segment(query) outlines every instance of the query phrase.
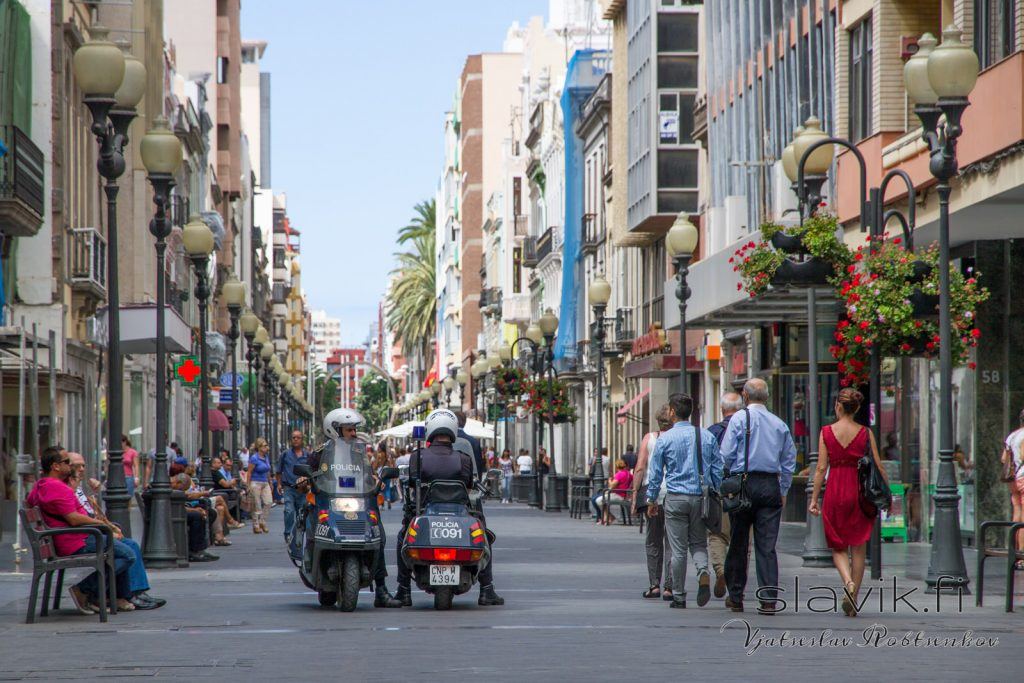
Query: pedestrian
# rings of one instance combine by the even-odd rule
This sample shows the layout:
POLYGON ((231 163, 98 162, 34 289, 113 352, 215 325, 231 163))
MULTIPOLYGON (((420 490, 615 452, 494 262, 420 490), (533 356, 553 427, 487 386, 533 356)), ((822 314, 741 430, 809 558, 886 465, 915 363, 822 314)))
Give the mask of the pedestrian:
POLYGON ((488 446, 485 453, 486 467, 490 469, 497 467, 497 458, 495 454, 494 446, 488 446))
POLYGON ((514 470, 514 464, 511 459, 510 449, 505 448, 502 453, 498 463, 502 473, 502 503, 507 504, 511 503, 511 483, 514 470))
POLYGON ((616 470, 614 474, 609 480, 608 488, 598 493, 592 500, 598 518, 597 525, 609 525, 617 519, 610 512, 611 505, 624 503, 632 487, 633 475, 623 458, 616 461, 616 470))
MULTIPOLYGON (((610 461, 608 455, 608 450, 606 447, 601 449, 601 455, 602 471, 605 477, 610 476, 610 461)), ((588 466, 588 474, 592 480, 594 478, 598 448, 594 448, 592 457, 588 466)))
POLYGON ((519 475, 530 475, 533 471, 533 461, 526 449, 521 449, 518 457, 516 461, 516 465, 519 475))
MULTIPOLYGON (((729 515, 722 514, 721 519, 721 528, 716 531, 709 530, 708 541, 711 564, 716 576, 713 595, 717 598, 725 597, 726 587, 725 563, 729 545, 731 528, 729 515)), ((720 408, 723 419, 719 422, 712 425, 707 429, 716 439, 720 448, 730 420, 733 415, 743 408, 743 401, 741 396, 734 392, 725 392, 720 399, 720 408)))
POLYGON ((726 430, 721 451, 725 468, 732 473, 747 472, 744 488, 751 504, 748 509, 732 513, 730 543, 725 564, 728 594, 725 605, 735 612, 742 612, 744 592, 747 580, 748 552, 751 527, 753 527, 757 577, 759 588, 760 614, 775 614, 778 580, 778 562, 776 548, 782 512, 795 469, 796 451, 792 435, 786 424, 767 409, 768 389, 766 382, 759 378, 751 378, 743 386, 742 397, 747 407, 733 415, 726 430))
POLYGON ((839 392, 835 406, 837 421, 822 428, 819 437, 819 456, 808 510, 812 515, 821 516, 827 542, 832 552, 833 562, 843 582, 845 593, 842 608, 847 616, 856 616, 856 598, 863 580, 867 544, 872 532, 876 514, 868 515, 861 509, 858 470, 858 461, 869 449, 880 471, 885 476, 874 437, 870 430, 853 421, 865 397, 854 388, 844 388, 839 392), (823 503, 819 504, 819 496, 827 471, 828 481, 823 503))
POLYGON ((128 499, 129 508, 138 482, 135 475, 138 456, 138 451, 134 449, 127 435, 122 434, 121 438, 121 442, 123 453, 122 458, 125 481, 127 491, 128 499))
MULTIPOLYGON (((661 597, 665 600, 672 600, 672 574, 670 565, 671 551, 665 531, 664 520, 663 498, 664 486, 658 498, 659 508, 654 516, 648 516, 645 532, 645 545, 649 582, 649 588, 642 594, 644 598, 653 599, 661 597)), ((673 414, 670 406, 666 403, 655 413, 658 430, 647 433, 641 441, 636 468, 634 470, 633 490, 634 514, 647 514, 646 495, 646 488, 649 481, 649 459, 661 433, 671 428, 673 424, 673 414)))
POLYGON ((253 509, 253 533, 256 534, 269 532, 265 519, 265 510, 269 510, 272 500, 270 489, 269 476, 271 469, 269 458, 269 446, 264 438, 256 438, 255 447, 255 453, 251 454, 247 473, 253 509))
MULTIPOLYGON (((1024 409, 1018 415, 1018 428, 1006 437, 1001 458, 1003 465, 1003 479, 1009 487, 1012 510, 1012 522, 1024 522, 1024 409)), ((1017 538, 1017 548, 1024 547, 1024 529, 1018 531, 1017 538)), ((1016 569, 1024 569, 1024 561, 1018 560, 1015 565, 1016 569)))
POLYGON ((303 433, 299 430, 294 430, 290 436, 290 445, 282 451, 278 459, 277 474, 277 490, 283 499, 284 509, 284 538, 290 554, 294 559, 301 559, 302 553, 298 540, 295 528, 300 512, 305 507, 305 495, 295 487, 297 477, 293 469, 297 465, 307 465, 310 452, 305 448, 303 433))
POLYGON ((685 393, 675 393, 668 399, 675 421, 673 427, 659 436, 650 458, 649 468, 650 474, 647 487, 648 517, 656 516, 659 511, 658 497, 663 479, 667 490, 664 501, 665 530, 671 549, 672 584, 675 589, 670 606, 676 608, 686 608, 686 590, 685 586, 687 549, 692 557, 698 580, 697 604, 704 607, 710 599, 710 577, 708 569, 707 530, 702 514, 702 486, 717 490, 721 482, 723 470, 717 440, 709 431, 692 425, 689 420, 693 410, 693 399, 685 393), (698 468, 698 456, 704 467, 698 468))
POLYGON ((538 471, 543 476, 550 473, 551 463, 550 456, 542 446, 539 451, 539 458, 538 471))
POLYGON ((631 471, 635 470, 638 461, 638 457, 632 444, 627 444, 625 451, 620 458, 626 462, 627 468, 631 471))
POLYGON ((237 455, 238 460, 240 464, 240 471, 244 471, 248 469, 248 460, 253 447, 252 445, 248 445, 243 444, 237 455))

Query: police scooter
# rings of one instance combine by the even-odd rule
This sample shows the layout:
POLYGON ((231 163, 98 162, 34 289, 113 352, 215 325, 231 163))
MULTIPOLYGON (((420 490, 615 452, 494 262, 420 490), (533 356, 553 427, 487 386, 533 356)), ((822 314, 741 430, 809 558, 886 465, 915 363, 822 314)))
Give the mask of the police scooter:
MULTIPOLYGON (((310 479, 311 489, 307 496, 304 524, 296 525, 301 527, 303 555, 299 570, 301 580, 309 588, 316 591, 321 606, 330 606, 336 603, 341 611, 350 612, 356 608, 360 589, 370 586, 377 556, 384 551, 382 529, 375 503, 380 487, 367 461, 365 443, 335 439, 325 443, 318 471, 313 472, 308 465, 295 465, 294 474, 310 479)), ((381 480, 398 476, 397 468, 381 468, 381 480)))
MULTIPOLYGON (((434 606, 438 611, 451 609, 454 596, 468 592, 478 580, 479 573, 490 561, 490 545, 494 540, 494 533, 484 528, 472 511, 482 509, 481 500, 489 495, 488 490, 477 483, 471 492, 462 481, 435 481, 425 486, 410 485, 405 492, 416 500, 416 515, 410 523, 403 544, 402 558, 411 568, 413 578, 418 588, 434 596, 434 606)), ((490 470, 485 477, 490 480, 501 474, 498 470, 490 470)))

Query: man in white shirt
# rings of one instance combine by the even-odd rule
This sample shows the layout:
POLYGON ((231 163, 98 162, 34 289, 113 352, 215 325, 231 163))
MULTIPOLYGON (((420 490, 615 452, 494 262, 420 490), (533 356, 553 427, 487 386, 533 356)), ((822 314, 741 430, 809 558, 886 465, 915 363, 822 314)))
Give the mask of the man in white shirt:
POLYGON ((532 474, 533 464, 533 460, 524 448, 522 449, 516 461, 518 471, 520 475, 527 475, 532 474))

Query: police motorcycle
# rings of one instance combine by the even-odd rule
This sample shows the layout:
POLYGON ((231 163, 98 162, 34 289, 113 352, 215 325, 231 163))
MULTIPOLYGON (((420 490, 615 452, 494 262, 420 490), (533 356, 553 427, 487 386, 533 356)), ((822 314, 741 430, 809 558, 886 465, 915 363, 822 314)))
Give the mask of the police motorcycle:
MULTIPOLYGON (((408 479, 415 479, 418 473, 410 472, 410 478, 402 478, 407 500, 415 501, 415 515, 409 525, 404 539, 400 539, 403 559, 411 569, 413 579, 419 589, 434 596, 434 606, 438 611, 451 609, 454 596, 468 593, 477 582, 480 571, 490 563, 490 545, 495 539, 493 532, 484 528, 476 514, 482 513, 482 500, 490 495, 489 490, 476 481, 471 491, 463 482, 439 480, 421 486, 408 479)), ((492 480, 500 476, 500 470, 489 470, 485 479, 492 480)))
MULTIPOLYGON (((319 464, 315 470, 309 466, 301 464, 294 467, 295 475, 309 479, 310 487, 304 512, 297 527, 303 554, 299 569, 300 578, 308 588, 317 592, 320 604, 325 607, 337 604, 341 611, 348 612, 355 610, 360 590, 371 585, 375 564, 379 555, 384 552, 383 531, 375 505, 380 486, 367 458, 365 441, 340 439, 340 434, 325 421, 325 431, 330 439, 321 447, 319 464)), ((380 480, 399 476, 396 468, 381 468, 380 480)))

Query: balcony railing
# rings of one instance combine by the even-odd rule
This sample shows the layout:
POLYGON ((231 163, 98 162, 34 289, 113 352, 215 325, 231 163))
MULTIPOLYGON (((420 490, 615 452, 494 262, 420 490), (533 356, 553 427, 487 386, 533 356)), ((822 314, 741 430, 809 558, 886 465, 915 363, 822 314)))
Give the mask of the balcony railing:
POLYGON ((584 254, 595 253, 600 245, 605 240, 604 227, 601 223, 597 214, 593 213, 588 213, 583 215, 582 238, 581 250, 584 254))
POLYGON ((500 314, 502 306, 502 289, 495 287, 493 288, 485 288, 481 290, 480 301, 479 306, 481 311, 489 315, 496 313, 500 314))
POLYGON ((40 228, 45 211, 44 190, 44 155, 28 136, 14 125, 0 126, 0 142, 6 149, 6 153, 0 156, 0 221, 6 234, 13 236, 34 236, 40 228))
POLYGON ((707 147, 708 126, 707 109, 707 99, 706 95, 702 95, 701 97, 697 98, 694 104, 694 126, 692 136, 694 142, 698 142, 707 147))
POLYGON ((619 308, 614 319, 614 339, 616 344, 621 348, 626 347, 630 347, 635 337, 635 330, 633 324, 633 313, 632 309, 624 308, 619 308))
POLYGON ((537 243, 537 258, 538 262, 543 261, 546 257, 552 253, 554 237, 554 226, 550 227, 542 234, 537 243))
POLYGON ((522 255, 522 266, 529 268, 535 268, 539 262, 538 245, 537 237, 529 236, 524 239, 522 255))
POLYGON ((71 228, 69 237, 68 258, 68 280, 74 290, 89 293, 103 300, 106 295, 107 258, 106 241, 96 228, 71 228))
POLYGON ((529 224, 528 215, 518 215, 514 217, 514 237, 522 238, 528 236, 529 224))

